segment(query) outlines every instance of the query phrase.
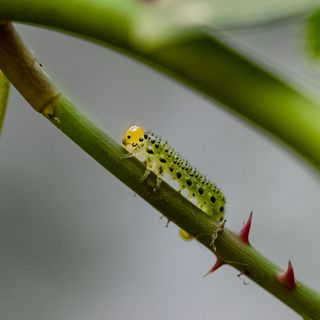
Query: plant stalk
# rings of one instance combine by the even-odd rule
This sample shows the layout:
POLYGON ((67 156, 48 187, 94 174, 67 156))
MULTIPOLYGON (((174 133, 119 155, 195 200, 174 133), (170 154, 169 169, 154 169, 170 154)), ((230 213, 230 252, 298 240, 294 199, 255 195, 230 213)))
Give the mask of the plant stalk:
POLYGON ((295 289, 289 289, 276 281, 276 275, 282 270, 267 259, 251 246, 241 242, 239 235, 225 228, 220 233, 214 244, 215 250, 212 246, 212 234, 217 231, 218 226, 214 220, 199 209, 164 182, 158 192, 153 191, 156 178, 153 173, 144 183, 140 183, 140 179, 144 172, 145 168, 141 162, 134 158, 124 160, 120 157, 127 153, 119 144, 89 120, 87 116, 76 107, 61 91, 38 64, 37 60, 31 51, 25 46, 10 22, 0 26, 0 67, 6 74, 9 79, 33 107, 36 111, 40 112, 53 124, 77 144, 93 158, 170 220, 189 233, 196 236, 196 239, 224 261, 234 261, 228 263, 243 273, 304 317, 308 317, 315 320, 320 319, 320 294, 297 280, 295 289))
POLYGON ((320 107, 319 98, 308 96, 301 92, 261 66, 240 54, 201 28, 188 28, 180 30, 177 34, 168 32, 167 38, 153 42, 152 37, 144 37, 140 33, 148 27, 141 22, 151 9, 157 11, 157 6, 146 2, 135 0, 68 0, 21 0, 17 1, 7 0, 0 0, 0 19, 8 19, 43 25, 86 37, 117 49, 142 61, 190 86, 210 98, 221 103, 229 109, 266 131, 278 140, 285 144, 320 171, 320 148, 314 148, 320 144, 320 107))

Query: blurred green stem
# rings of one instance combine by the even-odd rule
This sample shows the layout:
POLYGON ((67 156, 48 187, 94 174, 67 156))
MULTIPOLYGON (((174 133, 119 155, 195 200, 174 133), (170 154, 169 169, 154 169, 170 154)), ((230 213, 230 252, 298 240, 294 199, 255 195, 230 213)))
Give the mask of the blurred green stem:
MULTIPOLYGON (((22 42, 11 23, 0 26, 0 66, 13 84, 36 110, 40 112, 58 128, 114 175, 172 221, 192 235, 197 235, 197 240, 214 252, 211 242, 213 232, 217 231, 217 226, 213 219, 205 214, 164 182, 158 192, 154 192, 155 175, 151 174, 144 183, 139 183, 145 169, 141 162, 134 158, 122 160, 121 156, 127 152, 109 136, 96 126, 81 112, 73 104, 53 83, 31 52, 22 42)), ((243 243, 237 235, 225 228, 219 235, 215 243, 216 252, 220 258, 226 261, 235 261, 229 264, 242 272, 265 289, 277 297, 301 315, 310 317, 315 320, 320 319, 320 295, 297 280, 296 289, 289 289, 274 280, 281 269, 261 255, 252 247, 243 243)))
POLYGON ((208 96, 220 102, 231 110, 236 112, 270 133, 278 139, 285 143, 320 170, 320 148, 314 147, 320 145, 320 103, 303 94, 280 79, 202 30, 194 29, 179 30, 178 34, 168 32, 167 38, 153 41, 143 37, 143 31, 149 26, 142 23, 144 14, 153 8, 152 3, 130 0, 72 0, 21 0, 17 1, 7 0, 0 0, 0 19, 9 19, 44 25, 91 38, 123 51, 182 81, 208 96))
POLYGON ((311 56, 316 59, 320 59, 320 32, 319 34, 320 26, 320 10, 317 10, 309 17, 307 25, 306 34, 307 47, 311 56))

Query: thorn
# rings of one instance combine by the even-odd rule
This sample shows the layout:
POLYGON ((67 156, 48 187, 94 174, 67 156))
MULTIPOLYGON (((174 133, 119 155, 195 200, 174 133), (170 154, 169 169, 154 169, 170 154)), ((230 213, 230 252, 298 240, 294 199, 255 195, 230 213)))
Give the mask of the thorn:
MULTIPOLYGON (((167 222, 165 226, 167 229, 170 223, 172 221, 167 218, 167 222)), ((161 216, 160 215, 159 220, 161 220, 165 217, 163 216, 161 216)))
POLYGON ((242 280, 243 285, 245 286, 249 285, 249 282, 242 278, 243 275, 246 275, 246 271, 241 271, 237 276, 238 278, 242 280))
POLYGON ((224 263, 224 261, 218 258, 217 259, 215 263, 212 267, 207 273, 202 276, 205 277, 212 273, 221 267, 224 263))
POLYGON ((247 245, 250 245, 249 238, 250 231, 252 222, 253 212, 251 212, 246 223, 244 225, 240 232, 240 238, 243 243, 247 245))
POLYGON ((296 285, 294 270, 291 262, 289 259, 288 263, 288 267, 287 270, 283 273, 276 275, 276 278, 279 283, 283 285, 289 289, 294 289, 296 285))

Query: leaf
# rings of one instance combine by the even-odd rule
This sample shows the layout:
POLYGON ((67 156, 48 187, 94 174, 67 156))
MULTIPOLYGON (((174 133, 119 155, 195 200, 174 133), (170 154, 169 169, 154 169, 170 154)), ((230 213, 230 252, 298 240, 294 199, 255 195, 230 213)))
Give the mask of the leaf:
POLYGON ((155 0, 143 1, 148 4, 146 9, 138 17, 135 30, 133 36, 133 42, 137 42, 138 46, 149 41, 150 50, 168 41, 172 42, 177 38, 181 39, 181 34, 190 34, 190 29, 206 27, 217 29, 226 29, 244 27, 248 27, 253 25, 269 23, 308 12, 319 6, 319 0, 270 0, 268 1, 256 0, 155 0))
POLYGON ((262 0, 206 0, 215 11, 214 18, 211 22, 212 25, 221 28, 227 28, 243 26, 249 26, 253 24, 267 23, 275 20, 279 20, 304 13, 313 9, 319 6, 319 0, 267 0, 269 1, 262 0))
POLYGON ((319 59, 320 57, 320 36, 319 32, 320 28, 320 10, 317 10, 309 17, 307 25, 307 33, 306 37, 307 43, 307 48, 310 54, 313 58, 319 59))

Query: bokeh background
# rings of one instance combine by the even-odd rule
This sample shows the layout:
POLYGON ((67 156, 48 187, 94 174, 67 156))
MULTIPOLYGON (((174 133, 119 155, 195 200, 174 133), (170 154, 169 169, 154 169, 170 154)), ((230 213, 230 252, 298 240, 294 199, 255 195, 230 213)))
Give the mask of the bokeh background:
MULTIPOLYGON (((215 260, 212 254, 195 241, 185 242, 178 237, 178 228, 172 224, 165 228, 166 221, 156 211, 110 174, 41 116, 32 110, 13 88, 0 148, 0 320, 34 320, 167 319, 202 320, 221 319, 300 319, 300 317, 251 281, 237 276, 237 271, 226 266, 207 278, 202 277, 215 260)), ((120 142, 123 131, 130 125, 136 123, 154 131, 166 138, 176 149, 216 183, 224 192, 228 200, 227 211, 228 227, 238 231, 252 210, 254 214, 251 242, 263 253, 285 269, 288 259, 292 260, 298 278, 316 289, 320 289, 319 263, 320 185, 319 176, 302 161, 261 133, 217 104, 212 103, 163 75, 131 59, 109 49, 67 35, 17 24, 18 30, 52 76, 60 85, 99 125, 120 142)), ((319 65, 311 62, 305 52, 303 19, 293 19, 281 24, 226 32, 224 37, 292 83, 314 93, 319 89, 320 77, 319 65)))

